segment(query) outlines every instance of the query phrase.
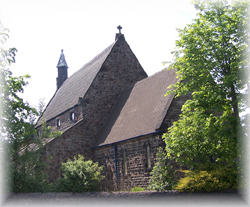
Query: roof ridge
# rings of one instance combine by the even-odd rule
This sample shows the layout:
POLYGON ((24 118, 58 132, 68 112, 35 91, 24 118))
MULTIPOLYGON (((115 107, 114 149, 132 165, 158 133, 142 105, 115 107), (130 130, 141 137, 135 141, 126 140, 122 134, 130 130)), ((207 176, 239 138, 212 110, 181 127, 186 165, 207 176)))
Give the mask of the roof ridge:
POLYGON ((152 78, 153 78, 160 73, 164 72, 162 71, 166 71, 169 69, 165 68, 153 74, 152 75, 145 78, 135 83, 136 86, 136 84, 140 84, 140 83, 148 80, 152 78))

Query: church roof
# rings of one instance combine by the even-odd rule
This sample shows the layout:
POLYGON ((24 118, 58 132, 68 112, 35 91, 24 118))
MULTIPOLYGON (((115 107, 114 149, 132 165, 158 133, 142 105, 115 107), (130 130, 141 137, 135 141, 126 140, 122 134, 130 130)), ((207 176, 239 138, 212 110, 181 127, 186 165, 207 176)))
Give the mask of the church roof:
POLYGON ((125 140, 131 138, 156 132, 157 129, 159 129, 174 97, 174 94, 172 94, 165 96, 166 91, 167 93, 167 87, 177 81, 176 76, 175 70, 164 70, 160 72, 143 80, 138 82, 133 86, 122 93, 119 98, 113 109, 109 118, 100 133, 94 146, 100 146, 117 142, 125 140))
MULTIPOLYGON (((118 40, 117 40, 102 52, 76 72, 64 81, 63 85, 58 89, 48 104, 46 108, 42 117, 40 117, 37 123, 37 126, 41 125, 44 120, 48 121, 53 118, 59 115, 67 110, 71 108, 79 102, 79 98, 83 97, 89 88, 95 77, 99 71, 106 59, 110 53, 113 47, 118 40)), ((60 63, 61 58, 65 59, 63 53, 62 53, 57 67, 61 66, 60 63)), ((66 62, 62 62, 67 64, 66 62)))

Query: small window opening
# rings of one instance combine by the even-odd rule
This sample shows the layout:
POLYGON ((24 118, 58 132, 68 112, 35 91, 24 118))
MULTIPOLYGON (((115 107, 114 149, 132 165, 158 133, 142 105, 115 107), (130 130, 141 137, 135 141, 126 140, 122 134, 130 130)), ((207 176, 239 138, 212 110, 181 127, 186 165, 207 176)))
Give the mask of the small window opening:
POLYGON ((57 126, 60 127, 61 125, 60 119, 58 119, 57 122, 57 126))
POLYGON ((123 171, 124 175, 127 175, 127 159, 125 150, 123 150, 123 171))
POLYGON ((75 114, 76 113, 72 112, 70 114, 70 120, 75 121, 75 114))
POLYGON ((150 154, 150 147, 151 146, 147 145, 146 150, 146 154, 147 164, 147 168, 151 168, 150 154))

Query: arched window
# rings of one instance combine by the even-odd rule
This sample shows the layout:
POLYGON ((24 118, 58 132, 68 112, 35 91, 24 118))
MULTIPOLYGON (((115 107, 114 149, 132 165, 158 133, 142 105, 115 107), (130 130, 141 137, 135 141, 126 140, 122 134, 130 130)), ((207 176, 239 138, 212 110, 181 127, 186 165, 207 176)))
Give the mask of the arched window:
POLYGON ((151 168, 151 164, 150 155, 150 148, 149 144, 147 144, 146 149, 146 158, 147 164, 147 168, 151 168))
POLYGON ((60 119, 58 119, 57 122, 57 126, 60 127, 61 125, 60 119))
POLYGON ((127 158, 125 149, 124 148, 122 153, 123 157, 123 171, 124 175, 127 175, 127 158))
POLYGON ((76 113, 72 112, 70 114, 70 120, 75 121, 75 114, 76 113))

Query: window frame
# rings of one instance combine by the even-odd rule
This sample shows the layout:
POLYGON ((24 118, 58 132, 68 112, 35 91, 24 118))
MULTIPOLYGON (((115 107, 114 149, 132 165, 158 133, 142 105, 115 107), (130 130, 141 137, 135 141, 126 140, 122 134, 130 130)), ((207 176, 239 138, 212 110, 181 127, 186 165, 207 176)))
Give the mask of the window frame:
POLYGON ((150 169, 152 168, 151 159, 151 153, 150 146, 149 143, 146 147, 146 156, 147 168, 150 169))
POLYGON ((75 112, 70 112, 70 120, 74 122, 75 122, 75 112))
POLYGON ((145 165, 146 171, 151 171, 153 166, 153 164, 151 160, 151 146, 149 141, 145 141, 144 143, 145 161, 145 165))
POLYGON ((122 160, 123 166, 122 164, 123 169, 123 173, 126 177, 128 173, 127 156, 126 150, 124 147, 122 150, 122 160))
POLYGON ((61 123, 60 119, 57 119, 57 127, 61 127, 61 123))

